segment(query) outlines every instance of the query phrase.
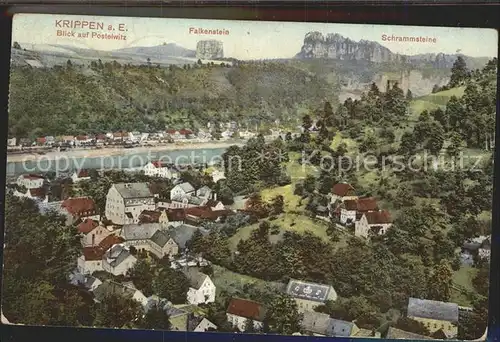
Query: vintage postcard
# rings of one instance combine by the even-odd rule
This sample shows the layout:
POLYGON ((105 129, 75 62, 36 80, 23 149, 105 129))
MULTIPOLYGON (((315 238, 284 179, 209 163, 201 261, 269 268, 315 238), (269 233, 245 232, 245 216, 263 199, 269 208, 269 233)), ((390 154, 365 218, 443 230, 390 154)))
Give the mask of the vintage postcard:
POLYGON ((487 330, 498 40, 495 29, 385 26, 323 23, 268 22, 18 14, 14 18, 11 63, 5 215, 5 239, 2 293, 2 321, 11 324, 96 327, 361 338, 442 339, 471 340, 485 338, 487 330))

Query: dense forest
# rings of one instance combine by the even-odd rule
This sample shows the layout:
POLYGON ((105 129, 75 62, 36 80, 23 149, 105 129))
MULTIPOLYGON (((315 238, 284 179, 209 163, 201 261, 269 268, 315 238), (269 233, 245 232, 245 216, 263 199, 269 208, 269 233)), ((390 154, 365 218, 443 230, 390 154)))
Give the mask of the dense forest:
POLYGON ((112 63, 92 62, 90 66, 77 66, 68 61, 67 65, 41 69, 13 66, 11 73, 9 135, 17 137, 30 137, 50 135, 82 134, 122 130, 129 131, 150 131, 188 127, 192 129, 203 127, 210 121, 227 121, 234 120, 252 127, 259 123, 272 124, 277 119, 296 127, 297 110, 308 109, 326 97, 334 102, 338 87, 304 69, 294 65, 277 62, 247 62, 234 65, 197 64, 180 67, 161 68, 151 65, 135 66, 112 63))

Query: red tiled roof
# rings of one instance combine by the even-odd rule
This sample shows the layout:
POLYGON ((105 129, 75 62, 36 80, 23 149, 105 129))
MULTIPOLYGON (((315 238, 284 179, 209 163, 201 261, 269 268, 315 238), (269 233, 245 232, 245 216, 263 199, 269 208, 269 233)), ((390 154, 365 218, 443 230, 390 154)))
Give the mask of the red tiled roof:
POLYGON ((86 219, 78 225, 78 231, 81 233, 87 234, 88 233, 95 229, 98 225, 98 223, 91 219, 86 219))
POLYGON ((112 136, 117 137, 125 137, 129 134, 125 132, 117 132, 112 134, 114 135, 112 136))
POLYGON ((76 140, 83 141, 83 140, 87 140, 88 138, 88 136, 84 135, 80 135, 76 137, 76 140))
POLYGON ((368 211, 374 211, 378 210, 378 206, 375 198, 370 197, 368 198, 361 198, 357 200, 348 200, 344 201, 344 205, 346 210, 353 211, 367 212, 368 211))
POLYGON ((26 175, 21 176, 25 179, 33 180, 40 179, 44 179, 44 177, 40 175, 34 174, 30 174, 26 175))
POLYGON ((178 131, 174 130, 171 129, 166 131, 168 134, 174 134, 178 131))
POLYGON ((44 143, 46 142, 46 138, 44 137, 40 137, 35 140, 39 143, 44 143))
POLYGON ((109 235, 100 242, 98 247, 104 249, 102 250, 106 251, 114 245, 117 244, 124 242, 124 239, 118 236, 114 235, 109 235))
POLYGON ((80 197, 78 198, 69 198, 63 201, 61 207, 66 209, 71 215, 76 216, 86 215, 90 214, 95 213, 95 204, 93 200, 87 197, 80 197))
POLYGON ((159 211, 155 211, 146 210, 142 211, 138 218, 140 224, 141 223, 158 223, 161 215, 161 212, 159 211))
POLYGON ((160 161, 153 161, 152 164, 157 168, 166 167, 170 165, 169 163, 160 161))
POLYGON ((237 298, 233 298, 229 304, 227 311, 227 313, 246 318, 251 319, 258 321, 262 321, 264 317, 264 313, 263 306, 259 303, 253 301, 242 299, 237 298))
POLYGON ((392 222, 391 217, 389 212, 385 210, 380 210, 382 211, 378 211, 366 212, 364 215, 366 216, 367 220, 370 225, 375 224, 387 224, 392 222))
POLYGON ((106 250, 100 247, 85 247, 83 250, 83 254, 86 261, 94 261, 101 260, 106 250))
POLYGON ((96 139, 101 140, 106 140, 106 138, 107 138, 105 134, 98 134, 96 137, 96 139))
POLYGON ((182 129, 178 132, 182 135, 187 135, 192 134, 192 131, 187 129, 182 129))
POLYGON ((185 211, 182 209, 169 209, 168 208, 167 213, 168 220, 174 222, 179 221, 183 221, 185 218, 185 211))
POLYGON ((77 175, 78 178, 84 178, 89 177, 89 171, 85 169, 83 169, 79 171, 77 175))
POLYGON ((30 195, 32 197, 37 197, 42 198, 46 196, 46 192, 44 188, 31 188, 33 189, 29 189, 30 195))
POLYGON ((230 210, 221 210, 215 211, 211 210, 209 206, 205 206, 201 207, 196 207, 188 208, 184 209, 186 215, 189 215, 204 219, 216 220, 217 218, 229 215, 232 213, 230 210))
POLYGON ((332 193, 335 195, 342 197, 347 196, 350 191, 354 191, 354 189, 350 184, 342 183, 338 183, 334 185, 332 189, 332 193))

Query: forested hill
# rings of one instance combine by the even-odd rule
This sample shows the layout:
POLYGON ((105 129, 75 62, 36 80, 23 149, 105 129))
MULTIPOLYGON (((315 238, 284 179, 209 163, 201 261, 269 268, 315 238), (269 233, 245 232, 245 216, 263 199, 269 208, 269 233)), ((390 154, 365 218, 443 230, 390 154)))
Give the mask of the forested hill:
POLYGON ((278 119, 284 124, 295 125, 300 122, 300 110, 320 106, 326 98, 334 104, 338 94, 337 86, 310 72, 291 64, 272 62, 244 63, 235 66, 204 64, 187 65, 182 68, 173 66, 162 68, 152 65, 133 66, 114 63, 92 62, 90 66, 77 66, 68 61, 67 65, 50 68, 34 68, 27 66, 13 66, 11 70, 9 113, 9 135, 17 137, 30 137, 48 135, 77 134, 123 130, 132 131, 164 130, 166 126, 174 128, 189 127, 194 129, 205 126, 208 121, 219 121, 235 120, 247 124, 271 123, 278 119))

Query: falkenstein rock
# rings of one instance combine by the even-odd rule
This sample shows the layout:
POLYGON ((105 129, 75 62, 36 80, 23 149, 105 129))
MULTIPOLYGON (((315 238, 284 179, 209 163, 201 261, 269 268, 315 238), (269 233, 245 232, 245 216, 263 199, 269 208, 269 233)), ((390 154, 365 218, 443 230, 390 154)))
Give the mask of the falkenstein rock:
POLYGON ((223 44, 221 41, 213 40, 203 40, 198 42, 196 48, 196 58, 203 59, 216 59, 224 57, 223 48, 223 44))

